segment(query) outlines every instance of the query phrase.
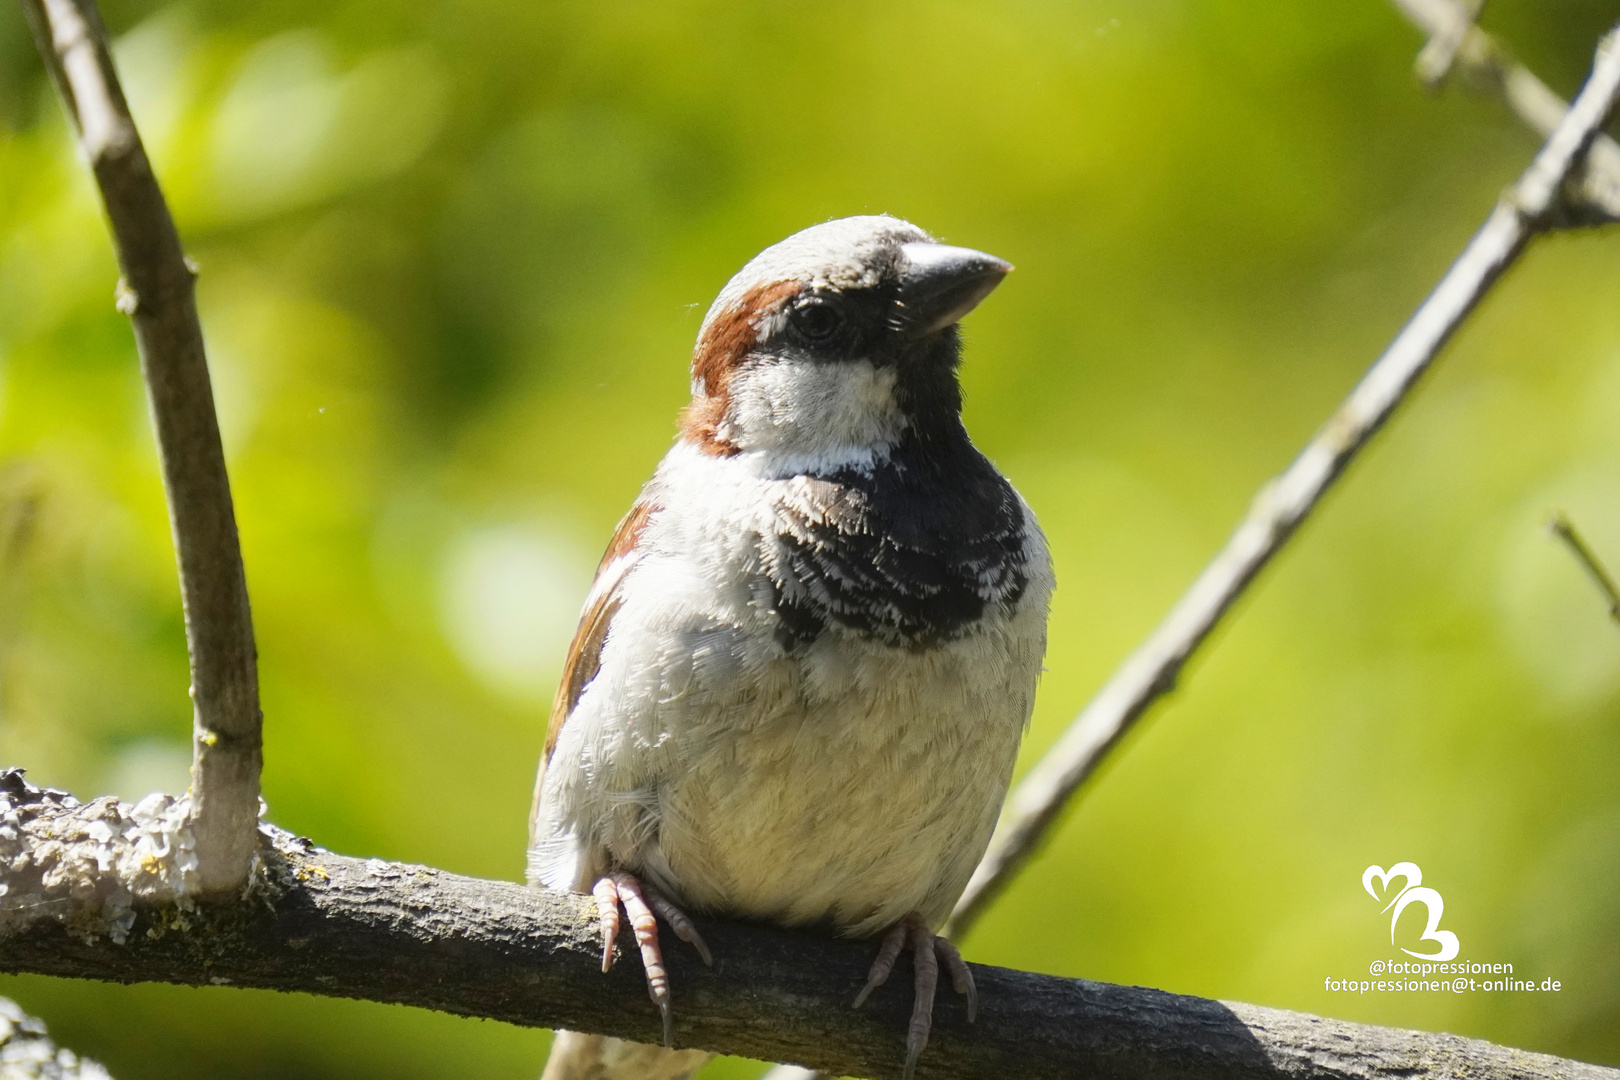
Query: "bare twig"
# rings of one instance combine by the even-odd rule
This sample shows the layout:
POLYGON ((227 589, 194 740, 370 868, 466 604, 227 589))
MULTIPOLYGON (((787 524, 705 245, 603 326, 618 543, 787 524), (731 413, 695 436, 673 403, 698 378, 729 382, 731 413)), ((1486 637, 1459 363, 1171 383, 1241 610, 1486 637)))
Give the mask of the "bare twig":
POLYGON ((1449 24, 1432 30, 1429 41, 1421 51, 1415 63, 1415 69, 1420 79, 1432 89, 1439 87, 1449 73, 1459 50, 1478 17, 1484 0, 1446 0, 1454 10, 1454 15, 1449 24))
MULTIPOLYGON (((403 1004, 529 1026, 559 1027, 657 1043, 662 1025, 634 962, 602 975, 593 898, 453 875, 428 868, 333 855, 285 833, 266 830, 260 871, 243 903, 186 908, 158 881, 125 911, 121 891, 148 872, 136 854, 150 830, 165 830, 162 796, 135 808, 105 798, 86 804, 27 786, 17 773, 0 773, 0 845, 16 844, 0 862, 1 970, 83 978, 262 988, 403 1004), (122 944, 101 933, 111 902, 127 925, 122 944), (135 822, 108 840, 107 822, 135 822), (97 859, 94 848, 112 843, 112 858, 97 859)), ((1254 1006, 974 965, 982 1008, 971 1026, 956 995, 943 995, 931 1042, 918 1065, 919 1077, 1012 1080, 1064 1077, 1122 1080, 1432 1080, 1465 1075, 1486 1080, 1620 1080, 1620 1072, 1451 1036, 1366 1026, 1254 1006)), ((717 961, 711 969, 691 949, 669 949, 677 1045, 759 1058, 797 1061, 841 1075, 899 1077, 911 996, 904 982, 881 989, 861 1011, 848 1005, 871 963, 871 944, 759 926, 696 920, 717 961)), ((635 953, 628 925, 618 947, 635 953)))
POLYGON ((244 572, 194 293, 193 274, 125 101, 93 0, 22 0, 40 50, 57 85, 103 197, 122 273, 117 304, 133 324, 159 445, 177 555, 190 658, 194 722, 192 801, 197 837, 197 886, 204 894, 235 892, 246 882, 256 839, 261 759, 261 725, 254 639, 244 572))
POLYGON ((1564 543, 1603 595, 1609 606, 1609 613, 1616 622, 1620 622, 1620 592, 1611 576, 1577 531, 1566 515, 1561 511, 1555 513, 1548 524, 1549 531, 1564 543))
POLYGON ((1495 210, 1423 304, 1334 415, 1283 475, 1261 488, 1245 521, 1151 636, 1124 664, 1012 794, 995 837, 949 922, 947 932, 960 936, 1034 851, 1075 791, 1148 708, 1173 688, 1180 671, 1251 582, 1305 519, 1351 460, 1394 411, 1464 319, 1535 234, 1550 227, 1566 180, 1574 171, 1620 96, 1620 63, 1615 28, 1599 45, 1592 73, 1576 101, 1516 185, 1505 193, 1495 210))
MULTIPOLYGON (((1496 94, 1521 119, 1543 137, 1550 136, 1562 120, 1569 106, 1493 37, 1472 24, 1476 13, 1462 0, 1392 0, 1408 19, 1431 38, 1429 45, 1418 57, 1419 78, 1429 78, 1429 68, 1424 59, 1449 47, 1452 62, 1473 80, 1496 94)), ((1571 221, 1592 224, 1620 220, 1620 145, 1606 135, 1598 134, 1584 163, 1569 179, 1571 221)))

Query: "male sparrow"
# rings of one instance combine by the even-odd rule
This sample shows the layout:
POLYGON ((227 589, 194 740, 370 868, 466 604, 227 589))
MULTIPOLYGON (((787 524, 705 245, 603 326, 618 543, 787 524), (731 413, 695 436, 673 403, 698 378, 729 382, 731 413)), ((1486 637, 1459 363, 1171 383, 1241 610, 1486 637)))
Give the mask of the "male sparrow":
MULTIPOLYGON (((952 946, 935 936, 986 847, 1008 785, 1040 670, 1053 577, 1045 541, 1027 505, 970 440, 960 418, 958 323, 1012 268, 986 253, 939 244, 917 227, 889 216, 835 219, 796 234, 757 255, 723 288, 700 327, 680 436, 617 529, 597 572, 556 695, 532 812, 527 872, 532 883, 596 894, 608 970, 623 908, 631 922, 669 1046, 670 991, 659 945, 658 918, 710 960, 685 911, 800 925, 826 922, 852 938, 881 938, 880 952, 856 1005, 884 981, 903 947, 913 954, 917 994, 907 1040, 907 1076, 927 1041, 939 962, 975 1008, 971 974, 952 946)), ((689 1076, 708 1056, 562 1033, 545 1076, 689 1076)))

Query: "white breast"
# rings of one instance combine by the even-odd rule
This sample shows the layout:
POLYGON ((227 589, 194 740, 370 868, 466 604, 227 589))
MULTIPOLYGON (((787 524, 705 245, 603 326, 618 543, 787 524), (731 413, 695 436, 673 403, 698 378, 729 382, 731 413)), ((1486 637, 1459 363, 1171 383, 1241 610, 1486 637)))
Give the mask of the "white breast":
POLYGON ((1006 790, 1044 652, 1046 611, 1052 580, 1044 543, 1028 512, 1028 586, 1012 610, 996 607, 965 635, 929 648, 896 648, 831 627, 809 646, 786 654, 774 638, 756 539, 769 526, 769 464, 755 455, 712 457, 678 445, 648 490, 662 506, 644 535, 602 654, 602 667, 564 727, 543 782, 541 817, 547 828, 531 852, 531 874, 553 887, 584 888, 612 864, 641 874, 695 908, 796 924, 828 920, 856 936, 876 932, 914 910, 936 925, 947 914, 986 845, 1006 790))

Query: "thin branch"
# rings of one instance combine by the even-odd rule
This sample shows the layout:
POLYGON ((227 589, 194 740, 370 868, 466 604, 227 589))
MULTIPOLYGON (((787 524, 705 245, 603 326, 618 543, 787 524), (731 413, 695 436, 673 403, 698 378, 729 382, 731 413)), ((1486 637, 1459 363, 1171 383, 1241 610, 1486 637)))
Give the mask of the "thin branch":
MULTIPOLYGON (((1428 82, 1434 60, 1425 61, 1450 46, 1451 62, 1475 83, 1496 94, 1525 123, 1543 137, 1549 137, 1563 120, 1569 106, 1492 36, 1472 24, 1477 11, 1461 0, 1392 0, 1402 13, 1431 39, 1418 61, 1418 76, 1428 82)), ((1571 220, 1585 225, 1620 220, 1620 145, 1606 135, 1598 134, 1583 166, 1569 179, 1571 220)))
POLYGON ((1459 50, 1478 17, 1484 0, 1443 0, 1457 9, 1449 24, 1430 31, 1430 39, 1418 56, 1414 66, 1419 77, 1430 89, 1438 89, 1451 70, 1459 50))
POLYGON ((42 1021, 25 1014, 13 1001, 0 997, 0 1076, 7 1080, 112 1080, 106 1070, 97 1062, 77 1056, 71 1051, 53 1044, 42 1021))
POLYGON ((92 0, 22 0, 38 45, 59 90, 102 195, 122 273, 116 304, 132 320, 158 440, 179 570, 190 660, 194 721, 192 803, 197 835, 197 888, 207 894, 237 892, 246 881, 256 840, 261 762, 261 718, 251 614, 230 491, 194 295, 194 275, 136 129, 115 72, 100 18, 92 0))
MULTIPOLYGON (((158 881, 178 833, 165 830, 161 796, 134 808, 106 798, 87 804, 27 786, 17 773, 0 773, 0 970, 82 978, 274 989, 408 1005, 528 1026, 559 1027, 656 1043, 662 1034, 658 1013, 646 995, 629 927, 619 944, 624 959, 603 976, 591 897, 461 877, 428 868, 333 855, 283 832, 267 829, 253 886, 241 904, 188 907, 158 881), (122 944, 102 932, 110 918, 123 924, 122 944), (130 906, 119 899, 132 885, 143 892, 130 906)), ((1015 1080, 1081 1076, 1115 1080, 1416 1080, 1469 1076, 1493 1080, 1620 1080, 1618 1071, 1451 1036, 1366 1026, 1254 1006, 974 965, 982 1009, 972 1026, 955 995, 942 995, 931 1045, 919 1063, 919 1077, 1015 1080)), ((849 1004, 871 961, 871 944, 750 925, 697 920, 718 961, 712 970, 684 947, 667 952, 675 998, 675 1044, 770 1060, 796 1061, 840 1075, 899 1077, 911 994, 904 978, 884 988, 860 1011, 849 1004)))
POLYGON ((1565 514, 1560 511, 1555 513, 1548 525, 1549 531, 1564 543, 1602 594, 1608 604, 1610 615, 1616 622, 1620 622, 1620 592, 1611 576, 1577 531, 1565 514))
POLYGON ((1615 28, 1599 45, 1592 73, 1576 101, 1516 185, 1505 193, 1494 212, 1396 338, 1289 469, 1260 490, 1246 519, 1152 635, 1125 663, 1013 792, 991 845, 952 915, 946 932, 963 934, 1036 849, 1078 787, 1151 705, 1174 688, 1179 672, 1253 580, 1321 500, 1332 483, 1395 410, 1465 318, 1536 233, 1546 230, 1560 207, 1560 194, 1620 96, 1620 63, 1615 28))

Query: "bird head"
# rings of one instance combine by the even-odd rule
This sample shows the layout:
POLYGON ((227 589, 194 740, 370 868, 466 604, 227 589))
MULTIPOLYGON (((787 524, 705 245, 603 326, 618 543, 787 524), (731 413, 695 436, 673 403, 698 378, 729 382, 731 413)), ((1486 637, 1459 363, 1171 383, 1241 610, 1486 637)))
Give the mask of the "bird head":
POLYGON ((995 256, 938 243, 914 225, 888 216, 858 216, 830 221, 799 232, 758 254, 719 292, 700 329, 692 367, 693 400, 683 417, 682 436, 709 454, 726 455, 762 450, 803 468, 859 464, 910 436, 926 438, 934 430, 959 430, 961 400, 956 371, 960 351, 957 322, 987 296, 1013 267, 995 256))

